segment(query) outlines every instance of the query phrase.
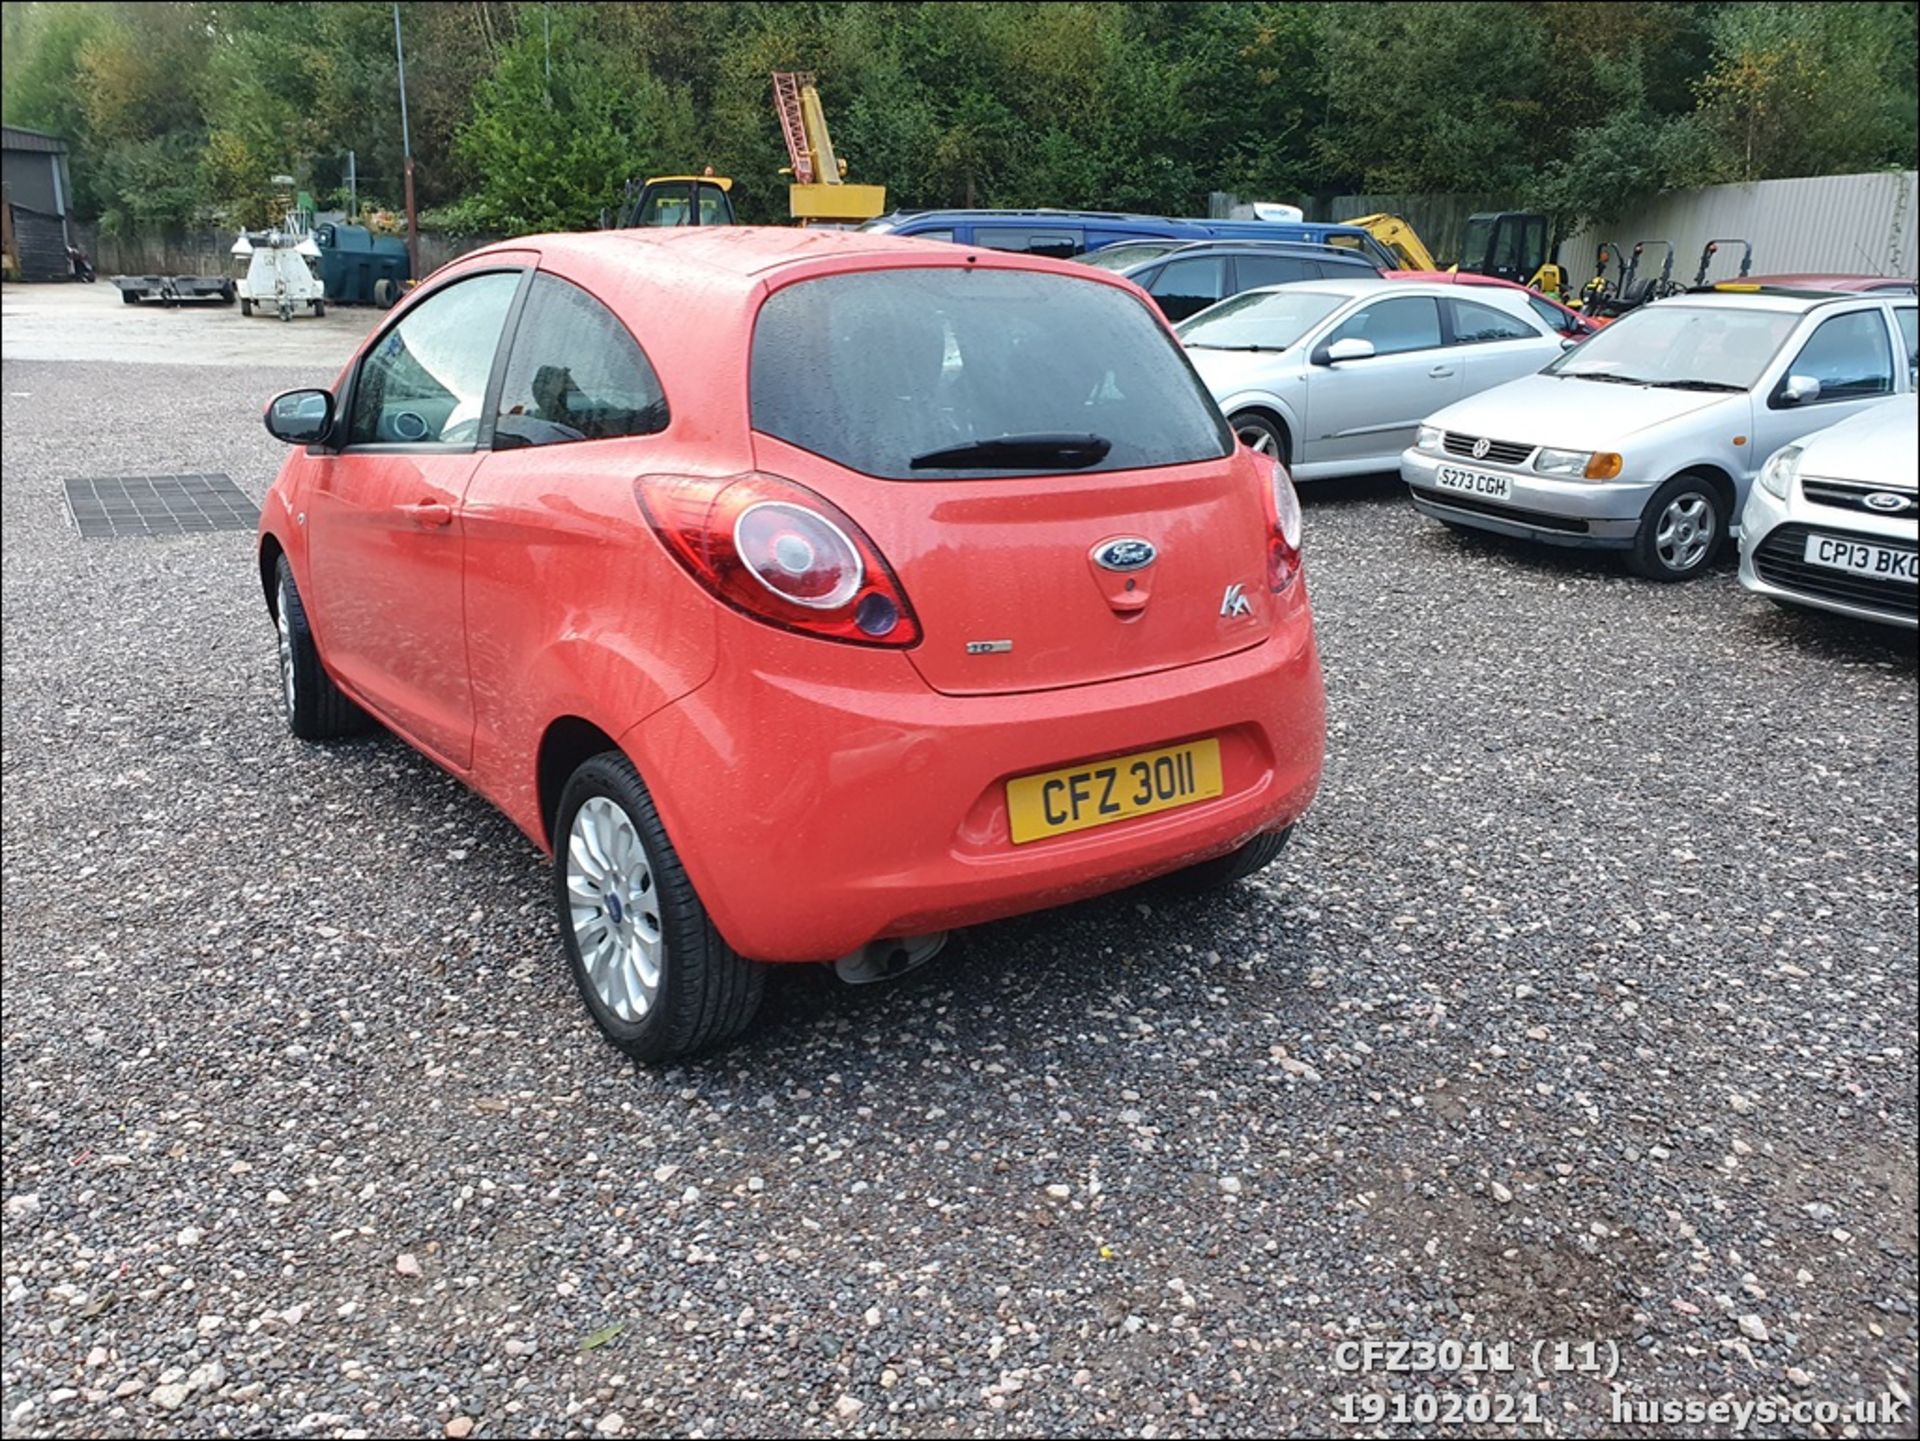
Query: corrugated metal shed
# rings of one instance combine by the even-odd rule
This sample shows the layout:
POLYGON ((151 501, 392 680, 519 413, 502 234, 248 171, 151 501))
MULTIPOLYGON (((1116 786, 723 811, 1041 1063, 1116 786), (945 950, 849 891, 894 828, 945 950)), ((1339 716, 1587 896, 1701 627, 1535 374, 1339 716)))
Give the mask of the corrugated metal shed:
POLYGON ((0 126, 0 148, 55 154, 64 154, 68 152, 68 144, 59 137, 15 126, 0 126))
MULTIPOLYGON (((1676 247, 1674 278, 1691 284, 1707 241, 1741 237, 1754 243, 1753 273, 1863 273, 1914 277, 1920 268, 1920 174, 1908 171, 1774 180, 1712 187, 1657 196, 1625 215, 1567 237, 1560 249, 1561 260, 1576 287, 1591 275, 1597 243, 1604 239, 1618 243, 1624 252, 1639 240, 1668 240, 1676 247)), ((1708 276, 1708 280, 1732 279, 1738 267, 1738 247, 1722 247, 1708 276)), ((1650 248, 1641 266, 1660 263, 1657 252, 1650 248)))

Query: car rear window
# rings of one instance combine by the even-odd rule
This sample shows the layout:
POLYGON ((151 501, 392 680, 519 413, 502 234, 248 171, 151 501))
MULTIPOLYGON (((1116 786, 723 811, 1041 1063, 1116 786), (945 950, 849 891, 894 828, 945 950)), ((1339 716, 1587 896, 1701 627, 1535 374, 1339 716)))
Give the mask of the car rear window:
POLYGON ((1184 354, 1140 301, 1107 283, 1036 272, 955 266, 842 273, 791 284, 770 297, 759 312, 751 353, 751 406, 754 429, 871 476, 902 480, 1149 468, 1220 458, 1231 453, 1231 435, 1184 354), (913 466, 914 458, 989 441, 1036 435, 1100 436, 1111 446, 1091 465, 1021 464, 1002 468, 913 466))

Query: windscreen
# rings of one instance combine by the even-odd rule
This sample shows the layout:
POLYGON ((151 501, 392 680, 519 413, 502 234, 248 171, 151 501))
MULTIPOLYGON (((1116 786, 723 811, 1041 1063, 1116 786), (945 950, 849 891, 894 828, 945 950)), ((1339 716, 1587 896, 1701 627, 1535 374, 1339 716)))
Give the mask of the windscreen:
POLYGON ((1547 365, 1544 373, 1663 385, 1691 382, 1750 389, 1801 318, 1790 312, 1659 303, 1631 312, 1547 365))
POLYGON ((1350 298, 1342 295, 1288 288, 1274 291, 1253 291, 1229 298, 1179 326, 1177 332, 1183 343, 1192 348, 1235 350, 1284 350, 1296 344, 1305 334, 1350 298))
POLYGON ((1179 348, 1140 301, 1107 283, 1033 271, 953 266, 841 273, 795 283, 773 293, 759 312, 750 359, 753 428, 870 476, 903 480, 1145 468, 1221 458, 1231 453, 1231 434, 1179 348), (1039 454, 1051 440, 1058 455, 1039 454))

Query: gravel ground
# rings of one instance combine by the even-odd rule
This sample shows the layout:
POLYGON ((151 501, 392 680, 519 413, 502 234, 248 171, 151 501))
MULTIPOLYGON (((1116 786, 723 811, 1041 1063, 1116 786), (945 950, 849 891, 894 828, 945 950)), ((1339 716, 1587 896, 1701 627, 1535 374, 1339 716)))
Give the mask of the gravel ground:
MULTIPOLYGON (((755 1030, 725 1054, 657 1074, 636 1070, 595 1036, 565 974, 536 854, 483 803, 391 739, 303 748, 277 720, 272 645, 245 536, 82 543, 65 528, 57 482, 70 475, 225 470, 258 496, 279 457, 256 419, 264 395, 331 372, 14 361, 4 367, 4 1326, 0 1410, 8 1435, 1341 1434, 1339 1397, 1459 1395, 1461 1379, 1340 1373, 1335 1343, 1358 1338, 1510 1341, 1614 1342, 1619 1384, 1635 1399, 1857 1399, 1916 1390, 1916 692, 1914 640, 1773 610, 1721 576, 1676 589, 1631 582, 1610 562, 1457 539, 1413 514, 1387 480, 1310 491, 1309 560, 1331 699, 1330 759, 1321 801, 1282 862, 1252 884, 1201 902, 1134 893, 977 932, 902 986, 849 992, 816 971, 782 973, 755 1030)), ((1602 1379, 1483 1376, 1479 1392, 1535 1399, 1554 1434, 1612 1435, 1602 1379)))

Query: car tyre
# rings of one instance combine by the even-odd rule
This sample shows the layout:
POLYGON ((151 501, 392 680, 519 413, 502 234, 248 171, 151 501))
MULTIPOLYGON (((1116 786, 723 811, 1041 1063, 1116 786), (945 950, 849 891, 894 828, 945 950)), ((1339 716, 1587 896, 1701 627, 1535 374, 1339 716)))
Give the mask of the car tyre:
POLYGON ((1258 453, 1268 455, 1284 463, 1288 461, 1288 445, 1284 431, 1274 419, 1258 411, 1243 411, 1230 418, 1230 424, 1238 440, 1258 453))
POLYGON ((1286 848, 1292 836, 1292 826, 1282 831, 1258 835, 1229 853, 1170 874, 1165 880, 1172 888, 1193 894, 1219 890, 1252 876, 1275 861, 1286 848))
POLYGON ((1717 487, 1703 475, 1685 472, 1660 487, 1646 507, 1628 557, 1629 568, 1642 578, 1662 582, 1687 581, 1706 573, 1725 542, 1729 527, 1729 510, 1717 487))
POLYGON ((560 927, 571 971, 591 1017, 613 1044, 637 1061, 656 1064, 731 1040, 750 1023, 763 997, 767 967, 737 955, 718 933, 682 865, 637 770, 622 752, 606 751, 587 760, 572 775, 563 792, 554 822, 553 890, 560 927))
POLYGON ((318 319, 324 317, 326 309, 324 300, 317 299, 311 302, 312 312, 314 318, 318 319))
POLYGON ((253 303, 251 299, 242 297, 239 301, 240 314, 244 317, 250 317, 253 313, 253 303))
POLYGON ((278 634, 279 665, 284 713, 290 731, 300 739, 312 741, 332 739, 356 733, 366 727, 365 713, 338 688, 323 668, 288 560, 283 556, 277 561, 274 617, 278 634))

